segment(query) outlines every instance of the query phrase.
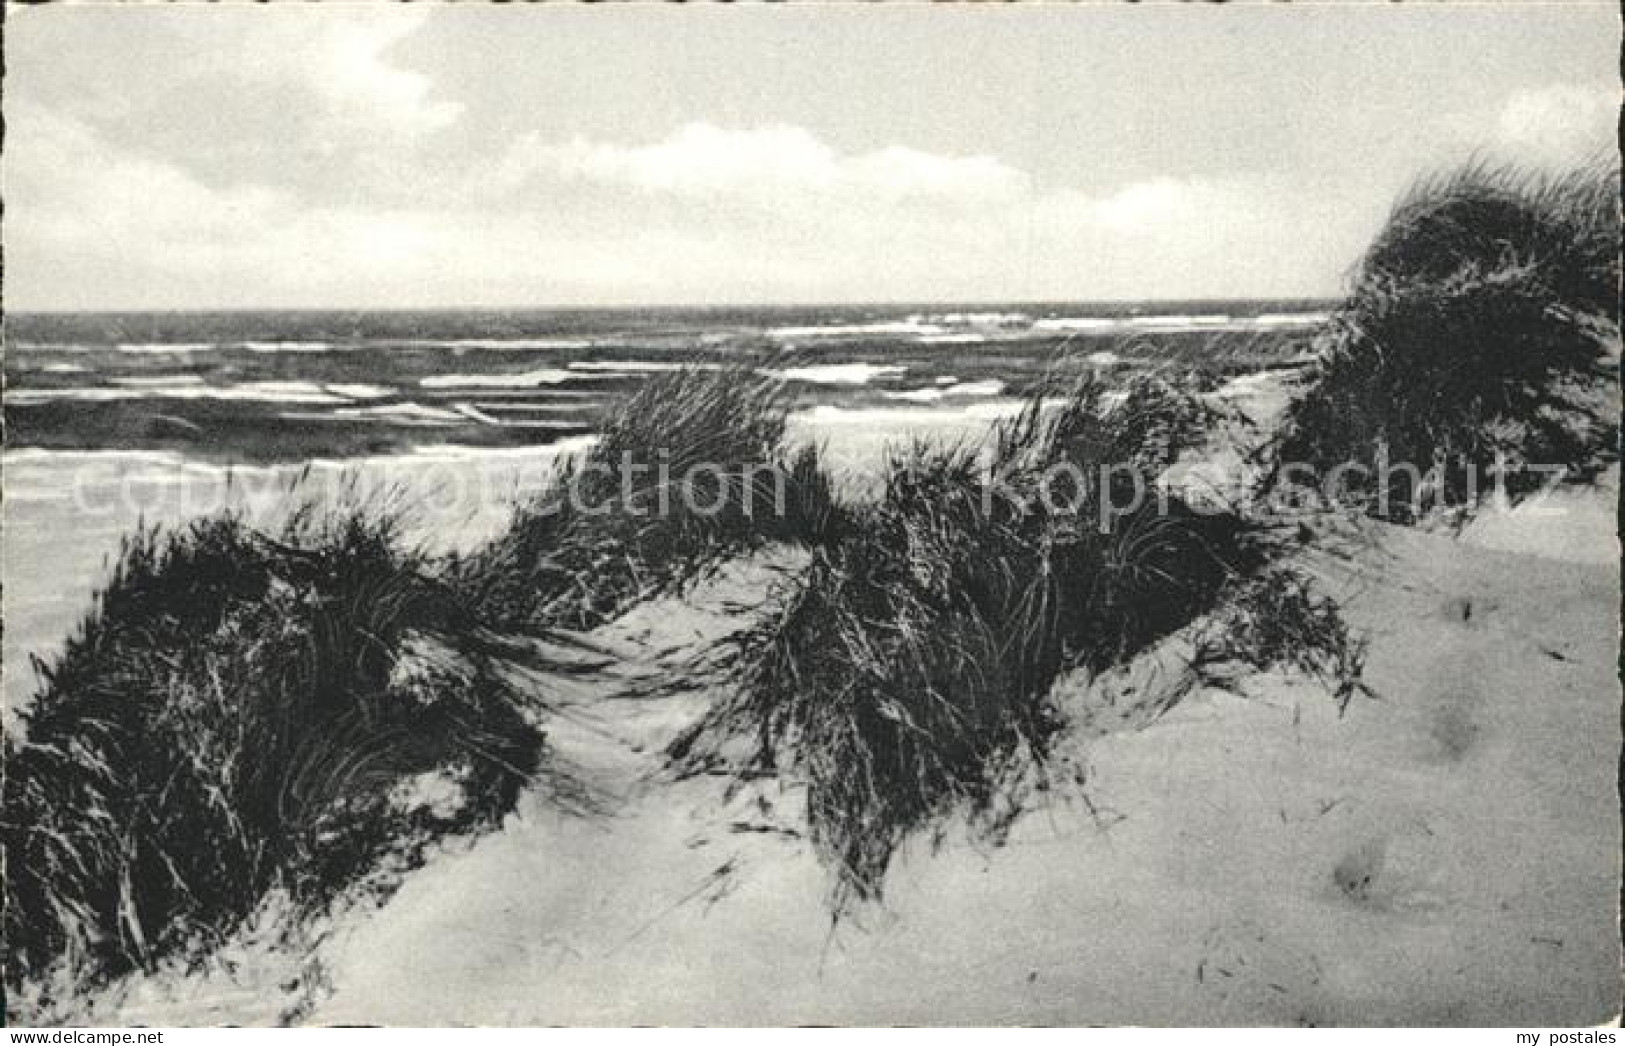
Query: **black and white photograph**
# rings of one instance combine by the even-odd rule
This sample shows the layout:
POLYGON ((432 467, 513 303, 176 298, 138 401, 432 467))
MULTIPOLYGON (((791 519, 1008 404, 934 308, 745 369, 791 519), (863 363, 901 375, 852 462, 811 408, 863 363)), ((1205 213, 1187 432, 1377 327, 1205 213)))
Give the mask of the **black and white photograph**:
POLYGON ((1601 1028, 1621 1015, 1620 7, 1608 2, 1126 4, 6 3, 3 13, 3 748, 4 1024, 29 1028, 692 1027, 1601 1028))

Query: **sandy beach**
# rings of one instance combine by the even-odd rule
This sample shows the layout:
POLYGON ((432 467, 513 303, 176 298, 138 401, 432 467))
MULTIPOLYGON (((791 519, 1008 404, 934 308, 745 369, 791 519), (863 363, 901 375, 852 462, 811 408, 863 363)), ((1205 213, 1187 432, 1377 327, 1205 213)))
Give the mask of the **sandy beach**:
POLYGON ((487 1029, 628 1026, 1131 1027, 1176 1040, 1204 1028, 1498 1028, 1511 1046, 1615 1042, 1624 991, 1622 893, 1620 9, 1600 0, 1481 4, 267 4, 13 4, 6 8, 0 486, 0 1023, 55 1028, 487 1029))

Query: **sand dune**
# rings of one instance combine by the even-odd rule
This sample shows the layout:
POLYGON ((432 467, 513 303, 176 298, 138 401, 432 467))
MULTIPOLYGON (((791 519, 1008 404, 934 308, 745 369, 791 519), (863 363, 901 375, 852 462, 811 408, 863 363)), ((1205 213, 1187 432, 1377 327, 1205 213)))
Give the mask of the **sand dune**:
MULTIPOLYGON (((1249 680, 1246 697, 1204 690, 1149 723, 1125 708, 1122 687, 1075 685, 1066 702, 1077 724, 1062 752, 1071 782, 1018 822, 1006 846, 974 847, 951 825, 938 851, 913 843, 893 870, 886 903, 832 929, 824 902, 829 881, 802 837, 796 789, 762 786, 728 799, 721 780, 665 781, 657 753, 708 697, 612 701, 612 680, 565 692, 550 738, 603 805, 598 816, 571 815, 533 794, 496 834, 440 852, 378 912, 357 908, 321 928, 309 953, 248 943, 235 951, 236 971, 132 982, 101 1001, 125 1021, 274 1021, 289 1011, 317 1023, 611 1023, 1587 1024, 1617 1013, 1619 949, 1615 910, 1621 847, 1615 801, 1620 699, 1614 674, 1616 569, 1486 549, 1442 535, 1364 523, 1322 543, 1308 562, 1343 599, 1352 623, 1371 637, 1370 698, 1357 698, 1343 717, 1315 685, 1273 677, 1249 680)), ((597 635, 646 671, 659 671, 661 652, 680 651, 737 627, 771 587, 776 563, 758 558, 679 600, 643 605, 597 635)))

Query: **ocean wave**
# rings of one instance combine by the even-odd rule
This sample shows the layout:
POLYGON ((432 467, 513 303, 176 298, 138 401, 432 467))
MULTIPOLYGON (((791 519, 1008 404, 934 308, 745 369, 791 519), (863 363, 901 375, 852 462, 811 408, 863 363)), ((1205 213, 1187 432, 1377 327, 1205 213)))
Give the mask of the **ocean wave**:
POLYGON ((919 335, 914 340, 919 344, 974 344, 988 341, 988 335, 968 332, 958 333, 928 334, 919 335))
POLYGON ((86 373, 92 369, 77 363, 51 362, 38 368, 41 372, 57 374, 86 373))
POLYGON ((716 363, 691 362, 639 361, 579 361, 568 364, 569 370, 610 374, 659 373, 688 370, 721 370, 724 365, 716 363))
POLYGON ((986 381, 943 385, 934 387, 882 394, 886 399, 910 402, 924 403, 939 402, 950 397, 990 397, 1002 395, 1006 387, 1003 381, 990 380, 986 381))
POLYGON ((1035 331, 1056 332, 1068 332, 1109 329, 1119 326, 1121 321, 1112 318, 1096 317, 1055 317, 1036 320, 1032 326, 1035 331))
POLYGON ((429 376, 420 380, 419 385, 426 388, 530 388, 561 383, 575 380, 580 376, 564 369, 546 368, 515 374, 450 374, 429 376))
MULTIPOLYGON (((822 404, 794 413, 790 420, 801 426, 850 425, 874 426, 895 425, 939 426, 972 423, 991 423, 1018 416, 1029 406, 1024 398, 1001 397, 955 405, 951 408, 925 405, 870 407, 859 406, 851 407, 822 404)), ((1053 410, 1070 402, 1065 396, 1049 396, 1040 400, 1040 410, 1053 410)), ((1122 403, 1127 393, 1115 389, 1101 397, 1108 404, 1122 403)))
POLYGON ((1127 323, 1132 326, 1145 328, 1187 330, 1227 326, 1234 322, 1232 316, 1225 314, 1188 315, 1171 314, 1167 315, 1138 316, 1129 318, 1127 323))
POLYGON ((245 341, 236 343, 237 347, 256 353, 319 353, 331 351, 336 347, 333 343, 324 341, 289 341, 245 341))
POLYGON ((105 402, 152 399, 342 405, 351 401, 343 397, 325 391, 313 383, 293 381, 262 381, 222 387, 187 385, 146 388, 115 387, 50 389, 16 389, 5 392, 4 403, 18 405, 34 405, 58 401, 105 402))
POLYGON ((263 382, 209 389, 202 376, 191 374, 170 375, 137 375, 115 376, 109 379, 118 389, 13 390, 22 393, 37 393, 42 397, 71 393, 68 397, 94 401, 145 397, 208 399, 255 399, 285 395, 316 396, 325 392, 345 400, 377 399, 392 395, 395 390, 384 386, 354 383, 329 383, 319 386, 305 382, 263 382))
POLYGON ((409 402, 388 405, 339 408, 329 412, 330 416, 347 419, 368 420, 406 424, 460 424, 465 419, 457 410, 430 406, 409 402))
POLYGON ((1264 314, 1255 317, 1248 321, 1255 325, 1268 327, 1281 326, 1317 326, 1328 322, 1332 314, 1324 310, 1292 313, 1264 314))
MULTIPOLYGON (((195 342, 191 343, 120 343, 115 347, 118 352, 129 354, 182 354, 211 351, 217 349, 217 344, 210 342, 195 342)), ((95 347, 85 346, 75 346, 90 352, 95 347)))
POLYGON ((780 339, 807 338, 835 338, 877 334, 902 335, 924 335, 950 333, 940 324, 919 322, 913 319, 901 321, 891 321, 856 324, 836 324, 817 326, 785 327, 771 329, 767 332, 769 336, 780 339))
POLYGON ((179 375, 133 376, 120 376, 109 379, 117 385, 135 388, 160 388, 204 385, 204 380, 201 376, 189 374, 179 375))
POLYGON ((505 339, 477 338, 425 342, 421 344, 459 349, 506 351, 544 350, 577 350, 591 347, 592 341, 577 339, 543 338, 515 338, 505 339))
POLYGON ((551 443, 497 448, 455 444, 416 445, 407 454, 375 459, 356 459, 363 463, 375 461, 392 464, 402 463, 419 464, 462 464, 499 463, 505 460, 546 459, 581 453, 589 449, 599 441, 596 434, 584 434, 557 440, 551 443))
POLYGON ((822 364, 776 370, 765 370, 761 373, 784 379, 816 384, 853 385, 865 385, 875 378, 890 378, 900 376, 909 369, 903 365, 855 362, 839 364, 822 364))
MULTIPOLYGON (((114 448, 82 449, 66 449, 24 447, 20 448, 6 448, 0 458, 8 472, 15 467, 30 465, 69 465, 130 463, 179 467, 185 460, 180 454, 170 451, 118 449, 114 448)), ((9 474, 7 480, 8 487, 12 478, 9 474)))
POLYGON ((360 383, 328 383, 323 386, 327 391, 351 399, 374 399, 386 397, 394 394, 395 390, 391 387, 360 383))
POLYGON ((578 413, 595 408, 601 401, 597 398, 569 399, 563 402, 535 402, 531 401, 509 402, 493 402, 477 401, 470 404, 476 409, 486 412, 509 413, 534 412, 569 412, 578 413))
POLYGON ((1031 324, 1032 318, 1025 312, 1009 312, 987 311, 976 312, 956 311, 943 313, 919 314, 909 317, 908 322, 941 324, 953 326, 1006 327, 1025 326, 1031 324))
POLYGON ((469 403, 456 403, 452 408, 462 417, 491 427, 544 430, 579 430, 584 427, 582 422, 547 418, 537 418, 513 420, 495 417, 480 409, 477 405, 469 403))

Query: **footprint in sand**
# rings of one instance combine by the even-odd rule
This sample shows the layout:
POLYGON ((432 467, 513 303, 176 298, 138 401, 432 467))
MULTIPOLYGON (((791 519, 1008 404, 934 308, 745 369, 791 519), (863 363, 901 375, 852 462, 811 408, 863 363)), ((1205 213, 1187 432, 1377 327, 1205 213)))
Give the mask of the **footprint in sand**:
POLYGON ((1440 871, 1440 846, 1435 836, 1424 824, 1371 837, 1346 851, 1332 866, 1331 879, 1338 897, 1362 910, 1395 913, 1418 913, 1434 911, 1444 907, 1448 897, 1447 881, 1440 871))
POLYGON ((1467 701, 1458 696, 1453 700, 1448 700, 1435 709, 1430 715, 1428 736, 1436 748, 1433 754, 1438 760, 1448 763, 1458 763, 1465 759, 1477 745, 1480 727, 1467 705, 1467 701))
MULTIPOLYGON (((1415 757, 1424 763, 1454 765, 1468 758, 1481 746, 1481 722, 1478 713, 1483 698, 1473 685, 1476 644, 1465 635, 1457 635, 1454 640, 1441 642, 1434 650, 1434 659, 1417 692, 1422 701, 1415 734, 1415 757)), ((1464 597, 1456 597, 1445 604, 1442 616, 1467 628, 1477 628, 1489 608, 1464 597)))

